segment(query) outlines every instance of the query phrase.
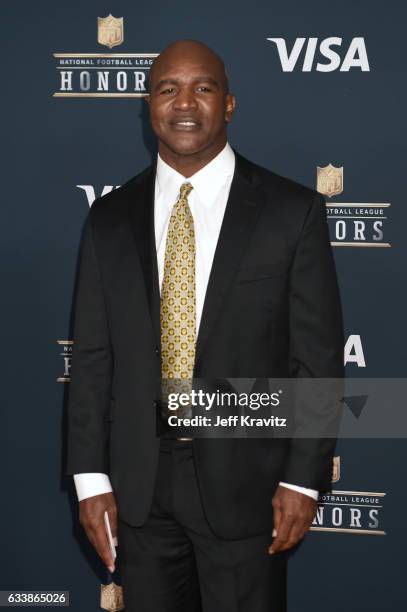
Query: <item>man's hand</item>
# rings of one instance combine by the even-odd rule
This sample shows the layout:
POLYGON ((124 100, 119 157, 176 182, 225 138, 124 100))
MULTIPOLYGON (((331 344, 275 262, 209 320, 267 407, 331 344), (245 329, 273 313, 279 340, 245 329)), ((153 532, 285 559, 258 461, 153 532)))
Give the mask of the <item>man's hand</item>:
POLYGON ((111 573, 115 570, 114 560, 110 548, 104 521, 104 512, 107 510, 111 529, 113 540, 117 542, 117 508, 115 498, 113 493, 109 492, 84 499, 79 502, 79 521, 86 533, 88 538, 99 555, 108 568, 111 573))
POLYGON ((314 499, 307 495, 279 485, 272 501, 274 516, 274 528, 273 535, 275 538, 269 549, 270 554, 289 549, 298 543, 304 536, 309 529, 316 513, 317 507, 317 503, 314 499))

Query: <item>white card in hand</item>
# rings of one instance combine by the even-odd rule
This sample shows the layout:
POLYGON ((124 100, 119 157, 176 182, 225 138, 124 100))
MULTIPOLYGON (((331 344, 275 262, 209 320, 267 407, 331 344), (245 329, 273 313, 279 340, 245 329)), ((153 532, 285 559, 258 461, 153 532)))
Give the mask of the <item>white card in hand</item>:
POLYGON ((104 513, 104 519, 107 536, 108 536, 109 544, 113 558, 115 561, 117 555, 115 547, 113 540, 108 513, 106 510, 104 513))

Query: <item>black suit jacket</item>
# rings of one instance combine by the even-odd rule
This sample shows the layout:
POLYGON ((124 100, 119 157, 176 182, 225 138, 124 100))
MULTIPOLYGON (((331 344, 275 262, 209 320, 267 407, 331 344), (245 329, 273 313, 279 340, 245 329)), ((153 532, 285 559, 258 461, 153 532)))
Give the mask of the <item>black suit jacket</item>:
MULTIPOLYGON (((157 381, 160 375, 159 287, 154 232, 154 191, 155 163, 120 188, 95 201, 86 220, 83 234, 75 309, 74 340, 68 410, 68 448, 67 473, 103 472, 109 475, 117 498, 120 517, 131 525, 141 525, 146 520, 151 504, 160 446, 156 434, 157 381)), ((236 168, 211 271, 196 346, 195 377, 212 379, 224 377, 343 377, 343 334, 340 302, 322 195, 255 164, 236 153, 236 168)), ((272 529, 271 498, 280 480, 319 490, 329 490, 335 440, 233 439, 194 439, 194 456, 205 513, 214 532, 223 539, 242 538, 272 529)))

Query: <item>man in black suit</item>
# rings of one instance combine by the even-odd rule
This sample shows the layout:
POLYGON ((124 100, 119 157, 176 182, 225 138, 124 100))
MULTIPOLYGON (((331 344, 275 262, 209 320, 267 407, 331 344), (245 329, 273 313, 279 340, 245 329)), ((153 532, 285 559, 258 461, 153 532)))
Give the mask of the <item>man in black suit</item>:
POLYGON ((158 156, 152 165, 120 188, 94 202, 84 226, 75 311, 74 342, 68 416, 68 474, 73 474, 80 502, 80 521, 97 552, 112 571, 114 567, 102 518, 106 510, 119 545, 126 612, 201 610, 205 612, 281 612, 285 610, 286 551, 302 539, 315 516, 317 492, 329 489, 334 439, 220 439, 156 437, 156 421, 160 413, 157 379, 284 378, 340 378, 343 374, 343 338, 340 302, 323 201, 318 193, 250 162, 231 148, 227 141, 227 127, 235 107, 222 60, 204 44, 189 40, 172 43, 157 59, 151 69, 148 100, 152 127, 158 139, 158 156))

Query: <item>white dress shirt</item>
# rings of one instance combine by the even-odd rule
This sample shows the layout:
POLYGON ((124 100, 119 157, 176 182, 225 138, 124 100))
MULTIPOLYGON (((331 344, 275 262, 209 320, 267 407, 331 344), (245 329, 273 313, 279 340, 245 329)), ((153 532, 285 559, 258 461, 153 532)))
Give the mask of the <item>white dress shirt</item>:
MULTIPOLYGON (((179 196, 180 186, 187 181, 194 187, 188 197, 188 202, 194 221, 196 248, 196 333, 198 333, 209 276, 233 177, 235 166, 235 155, 228 142, 223 150, 203 168, 187 179, 170 166, 158 155, 155 185, 154 212, 155 235, 160 291, 162 286, 167 231, 172 209, 179 196)), ((100 473, 83 473, 74 475, 75 485, 79 501, 88 497, 113 491, 108 475, 100 473)), ((319 491, 281 482, 281 485, 317 499, 319 491)))

